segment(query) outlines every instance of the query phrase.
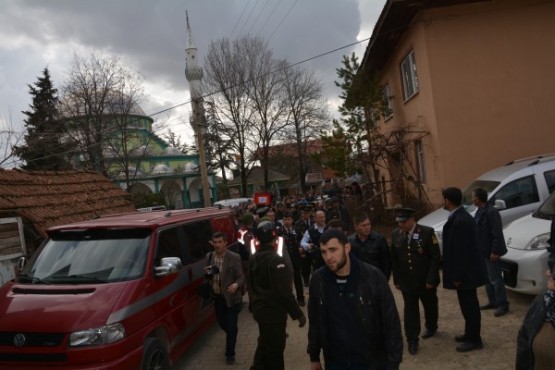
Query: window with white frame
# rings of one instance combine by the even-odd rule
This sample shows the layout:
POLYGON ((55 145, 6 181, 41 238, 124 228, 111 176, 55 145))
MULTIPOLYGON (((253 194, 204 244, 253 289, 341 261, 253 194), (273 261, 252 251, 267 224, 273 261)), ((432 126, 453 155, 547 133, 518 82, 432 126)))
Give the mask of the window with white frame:
POLYGON ((412 49, 401 63, 401 74, 404 93, 404 97, 405 101, 410 99, 413 96, 419 91, 419 87, 414 53, 412 49))
POLYGON ((382 89, 382 106, 384 118, 387 119, 391 118, 393 115, 393 107, 392 100, 391 89, 389 84, 386 84, 382 89))
POLYGON ((420 183, 425 183, 426 181, 426 172, 424 158, 424 149, 423 145, 422 140, 416 140, 415 143, 415 154, 418 174, 418 179, 420 183))

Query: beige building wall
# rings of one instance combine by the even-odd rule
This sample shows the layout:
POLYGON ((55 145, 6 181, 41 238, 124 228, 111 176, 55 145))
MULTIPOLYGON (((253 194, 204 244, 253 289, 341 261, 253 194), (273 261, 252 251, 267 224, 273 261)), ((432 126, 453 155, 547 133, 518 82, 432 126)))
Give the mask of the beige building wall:
POLYGON ((503 0, 440 8, 423 12, 416 17, 401 39, 382 72, 382 84, 389 84, 393 97, 393 117, 380 125, 386 131, 408 124, 412 127, 411 139, 421 139, 425 149, 426 180, 424 187, 433 206, 441 205, 441 187, 452 186, 463 187, 482 173, 515 159, 555 151, 555 28, 555 1, 503 0), (400 64, 410 50, 414 51, 420 92, 407 101, 403 101, 403 90, 400 72, 400 64))

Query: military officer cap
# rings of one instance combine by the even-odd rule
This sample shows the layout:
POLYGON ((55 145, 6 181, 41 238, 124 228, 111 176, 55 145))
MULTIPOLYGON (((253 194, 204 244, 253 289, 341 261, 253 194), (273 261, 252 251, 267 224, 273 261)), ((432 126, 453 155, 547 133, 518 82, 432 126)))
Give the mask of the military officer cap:
POLYGON ((266 213, 271 209, 268 207, 261 207, 256 210, 256 213, 260 218, 266 215, 266 213))
POLYGON ((412 217, 415 212, 415 210, 410 208, 398 208, 395 210, 396 218, 396 222, 403 222, 407 220, 412 217))

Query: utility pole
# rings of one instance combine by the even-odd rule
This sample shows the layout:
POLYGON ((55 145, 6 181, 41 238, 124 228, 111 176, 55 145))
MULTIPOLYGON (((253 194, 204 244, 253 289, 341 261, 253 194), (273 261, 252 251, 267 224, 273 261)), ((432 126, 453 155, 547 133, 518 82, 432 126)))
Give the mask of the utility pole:
POLYGON ((204 137, 206 121, 204 116, 203 99, 201 93, 200 85, 203 75, 203 71, 197 62, 197 49, 193 40, 189 22, 188 13, 186 13, 187 34, 186 47, 186 62, 185 75, 190 84, 191 99, 192 103, 193 119, 191 123, 197 139, 197 147, 199 155, 199 163, 201 175, 204 204, 205 208, 211 206, 210 187, 208 180, 208 173, 206 163, 206 157, 204 145, 204 137))

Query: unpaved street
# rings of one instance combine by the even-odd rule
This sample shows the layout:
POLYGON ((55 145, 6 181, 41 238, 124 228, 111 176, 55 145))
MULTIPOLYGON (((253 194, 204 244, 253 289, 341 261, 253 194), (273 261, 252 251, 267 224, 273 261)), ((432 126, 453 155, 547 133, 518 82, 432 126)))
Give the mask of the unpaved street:
MULTIPOLYGON (((411 356, 405 349, 401 370, 454 370, 463 369, 506 370, 514 368, 516 337, 520 325, 529 305, 534 297, 508 292, 511 312, 503 317, 495 318, 492 311, 482 311, 482 330, 484 349, 463 354, 455 351, 454 335, 462 333, 464 324, 459 308, 455 292, 439 288, 439 329, 437 335, 427 340, 420 340, 420 350, 416 356, 411 356)), ((230 368, 248 369, 252 360, 256 346, 257 330, 256 324, 245 306, 240 315, 236 361, 235 366, 226 366, 224 357, 225 337, 216 325, 197 341, 190 351, 175 365, 175 370, 195 369, 210 370, 218 370, 230 368)), ((286 370, 305 370, 309 368, 309 359, 306 353, 306 336, 307 328, 298 328, 296 322, 290 321, 288 327, 289 336, 285 353, 286 370)), ((402 298, 399 292, 393 289, 398 308, 402 316, 402 298)), ((480 288, 479 297, 481 304, 486 301, 484 289, 480 288)))

